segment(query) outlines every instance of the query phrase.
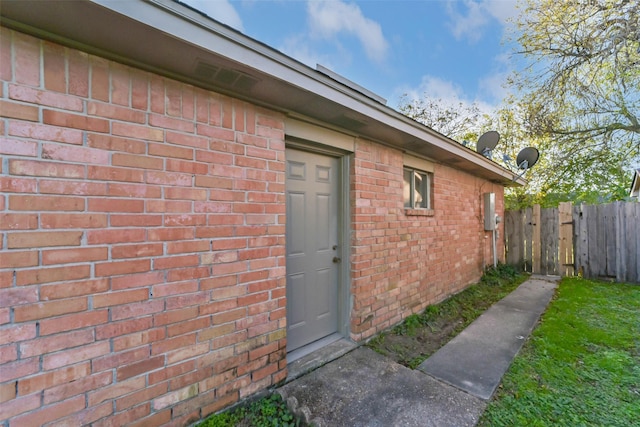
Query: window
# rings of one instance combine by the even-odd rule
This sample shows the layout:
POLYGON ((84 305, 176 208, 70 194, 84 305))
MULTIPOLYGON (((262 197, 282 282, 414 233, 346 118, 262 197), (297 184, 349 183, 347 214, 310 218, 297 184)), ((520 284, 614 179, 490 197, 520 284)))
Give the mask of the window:
POLYGON ((410 209, 432 209, 431 190, 433 174, 410 168, 404 168, 404 192, 404 207, 410 209))

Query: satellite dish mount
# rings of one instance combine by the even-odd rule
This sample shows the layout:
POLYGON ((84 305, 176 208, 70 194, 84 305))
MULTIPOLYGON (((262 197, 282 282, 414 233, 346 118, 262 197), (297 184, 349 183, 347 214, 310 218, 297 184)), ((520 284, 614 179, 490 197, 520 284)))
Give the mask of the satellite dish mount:
POLYGON ((520 178, 532 167, 536 164, 539 158, 539 152, 536 148, 532 147, 526 147, 519 152, 516 159, 517 168, 523 171, 514 177, 513 182, 520 178))

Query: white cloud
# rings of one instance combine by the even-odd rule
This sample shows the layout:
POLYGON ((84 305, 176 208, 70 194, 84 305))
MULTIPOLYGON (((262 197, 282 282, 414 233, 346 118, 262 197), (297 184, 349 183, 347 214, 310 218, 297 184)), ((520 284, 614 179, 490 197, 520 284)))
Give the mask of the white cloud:
POLYGON ((239 14, 229 0, 181 0, 185 3, 214 19, 219 21, 240 31, 244 31, 243 24, 239 14))
POLYGON ((510 94, 509 89, 505 86, 507 79, 512 71, 512 65, 509 54, 504 53, 495 57, 493 62, 495 66, 494 71, 480 79, 478 85, 480 94, 485 99, 490 99, 495 102, 499 102, 505 99, 510 94))
POLYGON ((508 76, 509 76, 509 72, 504 72, 494 72, 480 79, 479 84, 479 90, 485 99, 491 99, 498 102, 506 98, 510 91, 504 86, 508 76))
POLYGON ((305 64, 310 67, 315 68, 317 64, 321 64, 326 67, 332 69, 333 65, 333 61, 329 55, 321 54, 312 50, 305 36, 299 35, 289 36, 285 41, 283 45, 279 47, 279 50, 291 57, 305 64))
POLYGON ((449 26, 455 38, 460 39, 466 37, 472 42, 477 42, 482 35, 481 31, 489 22, 487 14, 479 3, 471 1, 465 1, 464 4, 467 8, 466 15, 458 12, 455 7, 458 3, 447 2, 446 10, 451 20, 449 26))
POLYGON ((481 113, 490 114, 496 107, 484 101, 473 99, 465 94, 463 88, 453 82, 430 75, 423 76, 419 86, 412 88, 407 86, 395 90, 395 99, 403 95, 407 96, 409 100, 416 100, 423 99, 425 96, 431 99, 435 99, 440 100, 443 106, 454 108, 458 108, 460 105, 469 107, 475 104, 479 109, 481 113))
POLYGON ((459 102, 460 98, 464 96, 462 88, 454 83, 437 77, 427 75, 422 78, 420 86, 416 89, 422 94, 426 94, 430 97, 443 99, 443 101, 452 102, 459 102))
POLYGON ((499 21, 502 25, 506 25, 509 19, 518 15, 517 1, 513 0, 483 0, 479 1, 465 0, 462 2, 446 2, 446 11, 451 19, 449 26, 454 36, 458 39, 466 38, 473 42, 477 42, 482 36, 483 30, 494 20, 499 21))
POLYGON ((486 9, 490 14, 504 25, 508 23, 509 20, 517 17, 519 12, 518 5, 518 1, 514 0, 486 0, 482 3, 484 3, 486 9))
POLYGON ((308 1, 308 15, 312 38, 332 39, 341 33, 351 34, 359 40, 369 58, 374 61, 381 62, 385 59, 389 49, 389 45, 382 32, 381 26, 376 22, 363 16, 361 9, 355 4, 349 4, 339 0, 317 1, 308 1))

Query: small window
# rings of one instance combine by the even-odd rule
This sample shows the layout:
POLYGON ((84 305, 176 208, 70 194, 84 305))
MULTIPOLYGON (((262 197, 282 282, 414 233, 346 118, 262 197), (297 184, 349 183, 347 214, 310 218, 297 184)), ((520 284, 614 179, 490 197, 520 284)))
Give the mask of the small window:
POLYGON ((433 175, 430 173, 408 168, 404 168, 404 207, 410 209, 432 209, 431 196, 432 179, 433 175))

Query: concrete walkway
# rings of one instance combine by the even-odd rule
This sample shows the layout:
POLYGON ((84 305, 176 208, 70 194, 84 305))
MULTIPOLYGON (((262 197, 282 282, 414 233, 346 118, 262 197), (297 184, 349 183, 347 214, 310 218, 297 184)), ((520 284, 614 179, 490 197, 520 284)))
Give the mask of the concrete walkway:
POLYGON ((494 305, 456 337, 414 370, 402 366, 366 348, 361 347, 281 387, 279 391, 302 416, 316 425, 341 427, 362 426, 439 426, 474 426, 477 422, 511 362, 533 329, 552 297, 558 280, 533 276, 504 299, 494 305))
POLYGON ((540 316, 546 308, 553 295, 557 283, 536 279, 531 279, 521 285, 509 295, 491 307, 457 336, 420 365, 419 370, 484 400, 490 399, 512 361, 535 326, 540 316))

